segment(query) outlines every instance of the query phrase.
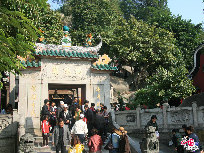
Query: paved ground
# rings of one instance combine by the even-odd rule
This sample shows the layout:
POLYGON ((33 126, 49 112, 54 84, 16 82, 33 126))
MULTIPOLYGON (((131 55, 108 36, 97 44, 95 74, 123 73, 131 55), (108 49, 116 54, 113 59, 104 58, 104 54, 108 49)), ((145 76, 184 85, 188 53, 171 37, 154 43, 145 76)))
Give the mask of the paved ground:
MULTIPOLYGON (((165 145, 161 143, 158 145, 160 145, 159 148, 160 146, 159 150, 160 149, 159 153, 175 153, 175 152, 172 148, 165 145)), ((140 147, 140 146, 139 142, 142 140, 135 138, 133 138, 131 137, 134 142, 136 143, 137 147, 140 151, 140 152, 137 153, 141 153, 140 147)))
MULTIPOLYGON (((36 148, 35 148, 37 152, 38 153, 55 153, 55 147, 53 147, 51 141, 51 137, 49 137, 49 146, 47 147, 42 147, 42 137, 38 137, 37 139, 37 143, 35 144, 36 148)), ((87 153, 89 152, 88 146, 85 146, 85 151, 86 149, 87 153)), ((108 153, 108 151, 103 149, 102 152, 103 153, 108 153)), ((104 146, 103 147, 104 149, 104 146)))
MULTIPOLYGON (((51 141, 51 137, 49 137, 49 147, 41 147, 42 145, 42 137, 37 137, 37 143, 35 144, 37 152, 40 153, 55 153, 55 148, 52 146, 51 141)), ((158 153, 177 153, 173 150, 174 149, 161 143, 160 144, 160 152, 158 153)), ((138 153, 141 153, 140 146, 139 142, 142 140, 135 138, 131 137, 131 139, 134 141, 135 145, 136 149, 137 147, 138 153)), ((108 153, 108 151, 103 149, 102 152, 103 153, 108 153)), ((85 146, 85 149, 87 152, 88 153, 88 149, 89 150, 87 146, 85 146)), ((104 146, 103 147, 104 149, 104 146)))

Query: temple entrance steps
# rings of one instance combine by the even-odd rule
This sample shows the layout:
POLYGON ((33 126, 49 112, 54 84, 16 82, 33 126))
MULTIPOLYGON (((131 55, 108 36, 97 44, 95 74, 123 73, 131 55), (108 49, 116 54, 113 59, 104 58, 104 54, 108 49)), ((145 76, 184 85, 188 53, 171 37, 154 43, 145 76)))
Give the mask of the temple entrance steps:
MULTIPOLYGON (((55 152, 55 147, 53 147, 52 142, 52 136, 49 136, 48 147, 42 147, 43 145, 43 138, 42 136, 40 137, 34 137, 35 141, 34 146, 35 144, 35 149, 37 152, 38 153, 55 153, 56 151, 55 152)), ((85 149, 87 153, 90 152, 87 150, 89 150, 87 145, 86 144, 85 149)), ((109 151, 102 149, 102 153, 108 153, 109 151)), ((104 147, 105 146, 101 147, 104 148, 104 147)))

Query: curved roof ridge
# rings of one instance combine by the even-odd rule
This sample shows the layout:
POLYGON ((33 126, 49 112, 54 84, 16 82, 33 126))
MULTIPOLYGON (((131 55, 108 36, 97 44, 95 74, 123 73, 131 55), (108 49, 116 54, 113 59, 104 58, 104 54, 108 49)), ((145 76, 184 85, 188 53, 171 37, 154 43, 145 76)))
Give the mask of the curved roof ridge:
POLYGON ((202 51, 201 50, 204 46, 204 42, 195 50, 194 55, 194 64, 193 68, 190 72, 188 76, 188 77, 192 77, 194 74, 196 69, 197 70, 199 68, 200 62, 197 61, 200 61, 200 56, 201 52, 198 51, 202 51))
POLYGON ((102 40, 100 36, 98 37, 101 39, 100 43, 96 46, 90 47, 78 46, 74 46, 66 47, 66 48, 61 45, 48 44, 36 43, 36 44, 35 48, 36 52, 44 50, 59 50, 74 51, 72 50, 79 52, 96 52, 96 53, 101 49, 102 45, 102 40))

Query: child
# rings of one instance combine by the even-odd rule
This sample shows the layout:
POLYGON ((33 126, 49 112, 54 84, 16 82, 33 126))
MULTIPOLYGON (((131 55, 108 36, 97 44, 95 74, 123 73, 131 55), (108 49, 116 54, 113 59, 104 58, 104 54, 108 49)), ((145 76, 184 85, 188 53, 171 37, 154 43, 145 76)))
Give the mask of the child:
POLYGON ((54 128, 56 125, 56 108, 58 107, 55 106, 55 102, 52 102, 50 109, 50 115, 51 113, 50 118, 51 129, 50 133, 52 133, 54 129, 54 128))
POLYGON ((172 141, 175 146, 175 151, 176 149, 178 153, 184 153, 184 150, 182 145, 181 144, 182 139, 182 135, 180 134, 178 129, 174 129, 172 130, 173 138, 172 136, 172 141))
POLYGON ((48 138, 50 125, 48 120, 49 118, 47 114, 45 117, 45 121, 44 119, 42 123, 42 127, 43 141, 43 145, 44 147, 48 146, 48 138), (46 140, 46 144, 45 146, 45 142, 46 140))
POLYGON ((68 153, 82 153, 84 149, 84 145, 82 145, 80 141, 78 136, 74 135, 71 141, 71 146, 68 151, 68 153))
POLYGON ((103 143, 101 138, 98 134, 98 130, 94 129, 92 131, 92 135, 94 135, 90 137, 88 145, 89 149, 89 153, 102 153, 101 150, 103 143))

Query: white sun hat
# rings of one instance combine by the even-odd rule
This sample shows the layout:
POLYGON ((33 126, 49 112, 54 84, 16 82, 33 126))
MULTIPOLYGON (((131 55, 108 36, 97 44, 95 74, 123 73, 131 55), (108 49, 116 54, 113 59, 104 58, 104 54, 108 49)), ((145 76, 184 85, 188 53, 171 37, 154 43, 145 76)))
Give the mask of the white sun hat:
POLYGON ((80 114, 80 117, 81 119, 84 118, 84 114, 80 114))

